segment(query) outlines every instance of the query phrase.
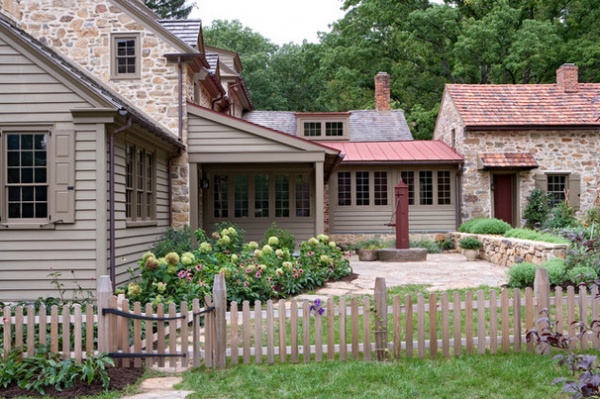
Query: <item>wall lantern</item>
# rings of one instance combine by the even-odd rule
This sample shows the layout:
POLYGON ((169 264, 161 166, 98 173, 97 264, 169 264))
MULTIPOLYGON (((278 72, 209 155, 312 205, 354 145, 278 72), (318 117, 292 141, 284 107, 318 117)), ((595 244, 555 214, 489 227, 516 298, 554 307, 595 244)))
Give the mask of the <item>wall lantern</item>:
POLYGON ((209 187, 209 180, 205 178, 200 180, 200 188, 203 189, 208 189, 209 187))

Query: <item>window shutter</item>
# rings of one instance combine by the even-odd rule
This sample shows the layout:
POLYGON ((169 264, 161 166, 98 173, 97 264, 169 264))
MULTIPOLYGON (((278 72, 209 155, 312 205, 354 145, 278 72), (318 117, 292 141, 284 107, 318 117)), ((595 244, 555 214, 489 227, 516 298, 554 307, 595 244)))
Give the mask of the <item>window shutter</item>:
POLYGON ((534 176, 535 182, 535 188, 542 190, 543 192, 547 192, 548 187, 547 186, 547 176, 544 174, 537 174, 534 176))
POLYGON ((568 195, 569 205, 574 208, 575 212, 580 210, 580 190, 581 192, 580 183, 581 179, 579 174, 575 173, 571 173, 568 178, 568 195))
POLYGON ((52 165, 51 163, 52 177, 50 183, 50 205, 52 221, 57 221, 62 219, 62 223, 75 223, 75 131, 53 131, 51 143, 52 165))

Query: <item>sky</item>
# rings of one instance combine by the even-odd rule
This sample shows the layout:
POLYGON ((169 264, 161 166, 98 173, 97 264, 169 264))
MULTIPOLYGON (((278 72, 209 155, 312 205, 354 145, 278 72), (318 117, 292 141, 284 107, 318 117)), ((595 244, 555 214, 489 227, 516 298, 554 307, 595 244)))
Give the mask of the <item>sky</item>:
POLYGON ((200 18, 204 27, 210 26, 213 20, 217 19, 226 20, 239 20, 243 26, 249 28, 275 43, 279 45, 291 42, 301 44, 305 38, 309 42, 318 43, 317 31, 329 32, 331 23, 343 17, 344 13, 341 9, 343 0, 194 0, 197 6, 192 13, 189 18, 200 18))

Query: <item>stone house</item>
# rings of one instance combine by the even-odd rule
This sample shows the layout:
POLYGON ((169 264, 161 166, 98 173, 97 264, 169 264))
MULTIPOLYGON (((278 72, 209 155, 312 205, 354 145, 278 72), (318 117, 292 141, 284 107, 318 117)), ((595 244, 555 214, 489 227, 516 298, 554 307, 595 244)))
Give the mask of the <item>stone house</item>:
POLYGON ((375 76, 375 109, 344 112, 315 112, 309 113, 270 111, 252 111, 244 113, 243 119, 284 132, 290 135, 310 140, 339 151, 342 157, 325 189, 325 224, 327 233, 338 242, 348 243, 379 236, 393 237, 395 231, 392 225, 396 206, 394 188, 401 179, 409 186, 409 226, 411 233, 431 233, 454 231, 458 226, 457 206, 459 202, 457 184, 464 157, 442 141, 417 141, 413 139, 402 110, 390 110, 390 76, 382 71, 375 76))
POLYGON ((463 220, 478 217, 497 217, 519 228, 523 222, 523 211, 532 190, 537 187, 549 193, 554 204, 566 199, 579 212, 598 204, 598 188, 600 184, 600 168, 598 160, 600 155, 600 107, 597 102, 600 95, 600 84, 578 82, 578 66, 566 63, 556 71, 556 84, 474 85, 452 84, 446 85, 434 132, 434 140, 443 141, 464 156, 464 165, 460 179, 460 213, 463 220))

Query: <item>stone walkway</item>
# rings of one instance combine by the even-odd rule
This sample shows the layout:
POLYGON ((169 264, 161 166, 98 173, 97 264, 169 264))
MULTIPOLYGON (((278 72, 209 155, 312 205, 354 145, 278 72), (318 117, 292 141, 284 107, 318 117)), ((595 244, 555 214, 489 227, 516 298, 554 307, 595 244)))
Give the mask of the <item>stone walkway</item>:
MULTIPOLYGON (((468 262, 462 254, 456 253, 444 253, 442 254, 428 254, 426 262, 387 263, 375 261, 371 262, 360 261, 356 258, 352 258, 351 263, 354 272, 359 276, 352 281, 348 282, 341 281, 328 283, 322 288, 316 291, 316 296, 346 296, 372 294, 376 277, 385 277, 387 288, 409 284, 430 285, 430 290, 441 291, 466 288, 473 288, 483 285, 498 287, 506 283, 508 268, 492 264, 486 261, 480 260, 468 262)), ((307 296, 300 296, 301 300, 307 296)), ((306 299, 311 299, 312 295, 306 299)))
MULTIPOLYGON (((467 262, 464 256, 458 253, 445 253, 443 254, 428 254, 426 261, 401 263, 367 262, 359 261, 357 257, 351 258, 352 271, 359 276, 350 282, 341 281, 329 283, 324 287, 316 291, 315 295, 301 295, 297 299, 312 299, 330 296, 346 296, 372 294, 376 277, 385 277, 387 288, 410 284, 430 285, 432 290, 448 290, 466 288, 473 288, 483 285, 498 287, 506 283, 506 273, 508 268, 480 260, 472 262, 467 262)), ((182 381, 180 376, 149 378, 140 385, 141 393, 121 399, 182 399, 194 392, 188 391, 175 390, 173 386, 182 381)))

